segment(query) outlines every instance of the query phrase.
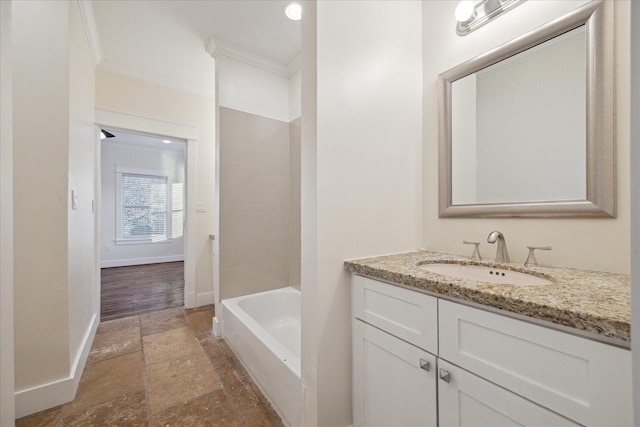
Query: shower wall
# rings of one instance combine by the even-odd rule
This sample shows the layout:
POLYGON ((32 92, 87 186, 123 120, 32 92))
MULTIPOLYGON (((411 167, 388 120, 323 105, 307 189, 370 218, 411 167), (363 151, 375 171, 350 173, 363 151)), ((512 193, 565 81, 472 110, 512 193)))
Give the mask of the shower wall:
POLYGON ((299 121, 290 123, 224 107, 219 107, 220 149, 220 226, 219 230, 220 294, 221 299, 274 289, 300 283, 300 184, 300 126, 299 121))
POLYGON ((290 236, 289 273, 289 285, 301 289, 301 119, 299 118, 290 123, 289 127, 290 139, 289 137, 290 148, 289 165, 290 187, 290 236))

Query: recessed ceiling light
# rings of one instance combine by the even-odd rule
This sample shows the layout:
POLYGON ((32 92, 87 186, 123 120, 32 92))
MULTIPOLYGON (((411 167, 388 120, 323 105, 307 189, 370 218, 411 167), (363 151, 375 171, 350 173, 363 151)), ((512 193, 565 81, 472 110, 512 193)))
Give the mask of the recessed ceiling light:
POLYGON ((290 19, 296 21, 300 20, 302 15, 302 8, 300 4, 298 3, 290 3, 290 4, 286 6, 285 11, 286 16, 290 19))
POLYGON ((173 141, 165 139, 161 141, 164 142, 162 143, 168 144, 172 142, 173 141))

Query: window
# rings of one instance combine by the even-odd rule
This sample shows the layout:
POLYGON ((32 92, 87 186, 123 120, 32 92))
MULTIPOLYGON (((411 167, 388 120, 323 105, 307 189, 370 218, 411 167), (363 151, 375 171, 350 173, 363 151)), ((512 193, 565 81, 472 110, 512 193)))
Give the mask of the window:
POLYGON ((117 166, 116 171, 116 244, 127 244, 161 242, 169 242, 174 237, 182 236, 183 199, 182 183, 171 184, 167 173, 160 171, 121 167, 117 166))

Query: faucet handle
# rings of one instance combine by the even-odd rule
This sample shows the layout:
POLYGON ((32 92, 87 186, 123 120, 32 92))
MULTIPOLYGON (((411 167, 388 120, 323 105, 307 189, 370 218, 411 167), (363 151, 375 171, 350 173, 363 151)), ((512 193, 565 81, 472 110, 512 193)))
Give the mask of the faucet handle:
POLYGON ((538 264, 534 251, 537 249, 540 250, 552 250, 551 246, 538 247, 534 246, 527 246, 528 250, 529 248, 529 253, 527 258, 524 264, 524 266, 537 266, 538 264))
POLYGON ((480 242, 474 242, 463 240, 463 244, 470 244, 474 245, 474 250, 471 258, 474 260, 479 260, 481 259, 479 251, 479 246, 480 242))

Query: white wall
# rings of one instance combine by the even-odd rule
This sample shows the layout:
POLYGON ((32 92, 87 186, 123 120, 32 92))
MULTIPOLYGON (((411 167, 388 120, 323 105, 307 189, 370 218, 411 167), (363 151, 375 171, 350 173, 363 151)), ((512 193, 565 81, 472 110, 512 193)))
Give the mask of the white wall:
POLYGON ((0 90, 2 94, 0 101, 0 255, 0 425, 7 426, 13 426, 15 417, 14 398, 14 355, 13 284, 13 167, 12 78, 12 20, 11 13, 12 1, 1 1, 0 6, 0 90))
MULTIPOLYGON (((195 213, 196 229, 195 243, 196 283, 196 304, 209 304, 213 301, 212 256, 209 236, 214 231, 215 193, 215 102, 213 93, 208 96, 202 96, 123 75, 104 71, 99 68, 96 71, 96 108, 154 120, 171 124, 186 126, 197 129, 197 140, 194 144, 196 149, 194 167, 197 178, 195 194, 192 194, 196 201, 206 204, 206 212, 195 213)), ((208 58, 207 66, 209 70, 211 79, 215 79, 215 69, 213 60, 204 50, 200 53, 208 58)))
MULTIPOLYGON (((185 176, 184 153, 180 151, 140 147, 118 143, 110 143, 106 138, 102 144, 101 166, 102 202, 101 231, 101 267, 108 267, 177 261, 184 260, 184 236, 176 237, 170 242, 164 242, 128 245, 115 245, 116 235, 116 166, 120 166, 151 170, 166 171, 170 184, 185 184, 185 176)), ((185 144, 179 141, 172 144, 185 144)))
POLYGON ((421 69, 421 3, 413 1, 341 2, 325 1, 306 9, 303 25, 302 198, 302 329, 302 369, 305 388, 305 426, 342 426, 351 424, 351 354, 349 274, 343 270, 344 259, 412 250, 420 246, 422 221, 421 204, 421 103, 422 74, 421 69))
POLYGON ((218 62, 218 86, 219 106, 249 113, 285 122, 290 122, 289 97, 289 79, 274 73, 232 58, 220 54, 215 58, 218 62))
POLYGON ((69 163, 67 196, 74 190, 78 196, 78 209, 69 209, 71 201, 67 200, 68 220, 67 254, 68 258, 68 306, 71 373, 77 373, 79 380, 99 319, 99 285, 96 281, 96 222, 95 207, 96 174, 95 87, 95 67, 78 2, 72 1, 69 5, 69 123, 69 144, 68 151, 69 163))
MULTIPOLYGON (((553 250, 539 255, 540 263, 625 273, 629 273, 629 125, 629 1, 616 1, 616 130, 617 174, 617 219, 438 219, 438 121, 437 78, 438 74, 494 48, 580 7, 585 1, 553 1, 530 0, 484 27, 464 37, 455 34, 454 1, 427 1, 423 3, 424 107, 423 125, 424 129, 424 246, 429 249, 453 253, 470 255, 461 240, 485 241, 491 230, 500 230, 505 234, 512 260, 518 262, 525 260, 527 253, 526 245, 551 245, 553 250)), ((479 248, 485 258, 493 255, 494 247, 484 244, 479 248)))
POLYGON ((77 2, 13 2, 14 46, 14 171, 15 294, 16 416, 21 416, 69 401, 73 398, 95 332, 98 306, 94 247, 94 217, 90 207, 94 196, 95 138, 93 108, 94 67, 77 2), (79 210, 70 210, 70 191, 76 189, 79 195, 79 210))

